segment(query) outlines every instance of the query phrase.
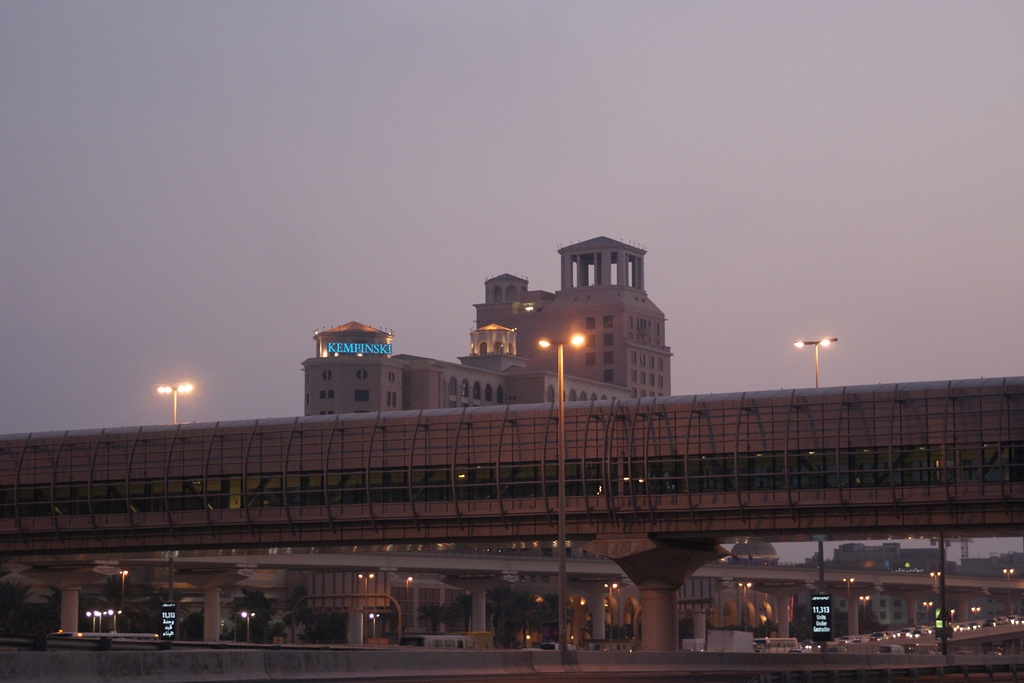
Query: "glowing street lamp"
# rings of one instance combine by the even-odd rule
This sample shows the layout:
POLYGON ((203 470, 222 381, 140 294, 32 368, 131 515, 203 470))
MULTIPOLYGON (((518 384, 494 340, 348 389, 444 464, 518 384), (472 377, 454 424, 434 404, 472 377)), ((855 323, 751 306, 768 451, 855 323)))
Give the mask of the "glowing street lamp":
POLYGON ((538 343, 543 348, 557 346, 557 366, 558 438, 558 515, 557 519, 558 553, 558 646, 559 652, 566 652, 567 634, 567 616, 566 612, 567 588, 566 559, 566 519, 565 506, 566 500, 565 483, 565 435, 564 412, 564 345, 568 343, 578 347, 584 343, 585 339, 581 334, 573 334, 568 341, 541 339, 538 343))
POLYGON ((190 393, 194 388, 192 384, 185 382, 173 387, 165 385, 157 387, 158 394, 173 394, 173 424, 177 424, 177 399, 178 393, 190 393))
POLYGON ((246 630, 246 642, 248 643, 250 640, 250 620, 254 613, 244 611, 239 614, 246 622, 247 627, 246 630))
POLYGON ((802 348, 805 346, 813 346, 815 353, 815 387, 819 387, 819 365, 818 350, 819 346, 826 347, 839 340, 836 338, 825 338, 817 341, 798 341, 794 342, 794 346, 798 348, 802 348))
POLYGON ((1010 613, 1011 601, 1011 592, 1010 579, 1014 572, 1014 568, 1003 568, 1002 571, 1006 577, 1007 581, 1007 592, 1006 611, 1008 615, 1010 613))

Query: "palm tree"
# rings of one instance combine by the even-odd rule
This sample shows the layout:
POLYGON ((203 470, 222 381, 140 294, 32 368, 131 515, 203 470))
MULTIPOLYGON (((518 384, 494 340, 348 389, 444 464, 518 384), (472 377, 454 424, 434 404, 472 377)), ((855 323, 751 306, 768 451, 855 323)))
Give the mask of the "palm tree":
POLYGON ((437 634, 440 623, 444 622, 446 617, 446 610, 445 606, 438 604, 426 604, 419 607, 418 612, 419 616, 430 622, 431 630, 431 634, 437 634))
POLYGON ((0 581, 0 635, 24 634, 31 628, 31 607, 28 602, 28 598, 31 588, 29 584, 8 580, 0 581))
POLYGON ((472 596, 467 593, 462 593, 453 601, 446 605, 446 611, 444 619, 444 623, 449 626, 455 628, 460 628, 465 631, 469 631, 471 623, 473 600, 472 596))
POLYGON ((231 609, 236 615, 244 611, 249 615, 246 619, 245 630, 247 638, 260 642, 266 642, 268 626, 275 612, 272 602, 267 598, 263 591, 242 589, 242 595, 231 602, 231 609))

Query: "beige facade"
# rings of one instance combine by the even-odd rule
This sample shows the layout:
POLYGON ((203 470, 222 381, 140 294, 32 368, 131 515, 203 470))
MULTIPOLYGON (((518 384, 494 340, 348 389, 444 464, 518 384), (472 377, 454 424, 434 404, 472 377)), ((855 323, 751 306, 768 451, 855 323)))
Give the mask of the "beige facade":
POLYGON ((541 349, 540 339, 564 340, 576 332, 585 336, 584 346, 564 348, 566 401, 670 395, 671 353, 665 342, 665 316, 644 292, 644 249, 603 237, 560 248, 561 288, 557 293, 529 289, 528 279, 506 274, 485 281, 485 300, 477 308, 477 327, 470 335, 469 353, 456 363, 391 352, 394 334, 355 322, 315 333, 316 356, 304 361, 306 415, 448 408, 494 405, 555 402, 557 387, 555 349, 541 349))
POLYGON ((671 350, 666 344, 665 315, 647 296, 644 286, 644 249, 605 237, 600 237, 561 248, 561 289, 555 293, 530 289, 525 278, 507 274, 491 278, 485 282, 485 302, 476 305, 478 328, 494 324, 516 330, 519 353, 528 358, 526 367, 535 370, 554 370, 555 352, 538 347, 539 339, 566 339, 573 333, 583 334, 587 341, 582 349, 565 348, 565 371, 567 375, 627 387, 633 396, 665 396, 671 394, 671 350))

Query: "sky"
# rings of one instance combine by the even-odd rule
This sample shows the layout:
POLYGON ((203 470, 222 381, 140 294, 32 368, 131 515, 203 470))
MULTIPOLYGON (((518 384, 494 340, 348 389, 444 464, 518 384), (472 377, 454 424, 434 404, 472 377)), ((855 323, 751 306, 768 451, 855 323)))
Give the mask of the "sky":
POLYGON ((313 330, 355 321, 395 331, 394 351, 452 361, 466 353, 486 278, 506 272, 528 277, 533 289, 558 290, 558 247, 603 235, 645 247, 647 293, 666 315, 675 395, 814 386, 813 350, 793 348, 794 339, 839 338, 820 358, 822 386, 1022 376, 1024 266, 1024 2, 534 2, 61 2, 4 0, 0 16, 0 434, 170 423, 172 403, 155 386, 188 380, 196 391, 179 399, 178 420, 200 422, 302 415, 302 361, 314 353, 313 330))

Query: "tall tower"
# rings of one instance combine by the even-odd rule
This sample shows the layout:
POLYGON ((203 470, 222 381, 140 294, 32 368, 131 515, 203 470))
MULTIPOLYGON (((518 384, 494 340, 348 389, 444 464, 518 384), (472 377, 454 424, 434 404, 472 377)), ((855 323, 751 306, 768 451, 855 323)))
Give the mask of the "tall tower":
POLYGON ((567 375, 629 387, 633 396, 662 396, 671 393, 671 351, 665 343, 665 315, 649 299, 644 288, 644 250, 603 236, 561 248, 561 288, 555 293, 527 289, 528 281, 517 276, 501 275, 485 282, 485 302, 477 305, 477 327, 496 324, 517 330, 518 354, 529 359, 527 368, 553 370, 555 365, 554 352, 540 349, 537 342, 543 338, 566 338, 573 333, 581 333, 587 339, 582 349, 566 348, 565 369, 567 375))

